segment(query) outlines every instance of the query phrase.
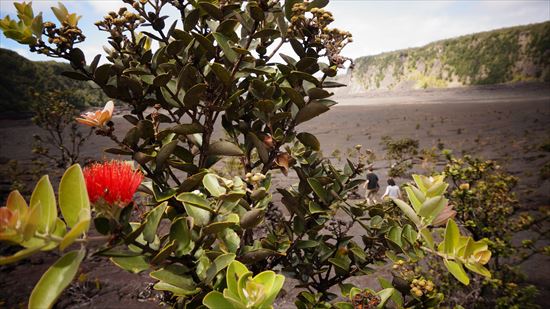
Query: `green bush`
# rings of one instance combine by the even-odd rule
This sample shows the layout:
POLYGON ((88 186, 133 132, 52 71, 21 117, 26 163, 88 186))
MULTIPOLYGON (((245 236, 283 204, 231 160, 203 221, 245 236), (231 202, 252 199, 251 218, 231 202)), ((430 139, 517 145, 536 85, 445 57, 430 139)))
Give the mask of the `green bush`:
POLYGON ((99 54, 89 64, 77 44, 86 38, 78 27, 79 17, 61 5, 52 9, 60 24, 42 21, 42 15, 35 15, 30 4, 16 3, 19 21, 5 17, 0 23, 4 34, 39 53, 69 60, 74 70, 63 74, 70 78, 95 82, 108 96, 133 108, 124 118, 132 125, 122 140, 113 134, 116 125, 110 121, 114 105, 109 101, 104 110, 87 114, 77 121, 95 128, 95 132, 111 139, 116 146, 105 151, 127 157, 135 162, 95 163, 82 171, 78 165, 71 166, 62 178, 59 191, 60 218, 53 188, 46 176, 39 181, 28 206, 22 196, 14 190, 0 213, 0 239, 25 248, 14 255, 0 258, 0 264, 14 262, 42 250, 64 250, 76 242, 82 247, 66 254, 45 273, 31 294, 29 307, 51 307, 75 275, 89 249, 96 255, 109 257, 114 264, 135 274, 147 270, 156 281, 154 289, 168 293, 175 308, 230 305, 236 308, 270 308, 284 279, 276 271, 296 279, 303 290, 295 305, 307 309, 317 302, 338 308, 353 308, 366 303, 422 306, 423 302, 440 303, 440 294, 418 288, 416 280, 398 279, 416 287, 403 289, 381 279, 383 289, 378 292, 344 283, 349 277, 371 274, 379 265, 402 261, 417 262, 429 255, 437 257, 460 283, 469 285, 468 271, 491 277, 485 266, 491 259, 487 239, 476 240, 460 232, 448 209, 444 176, 428 177, 413 175, 415 183, 407 187, 408 201, 394 199, 392 204, 366 206, 349 202, 347 196, 365 181, 360 176, 369 157, 360 154, 357 162, 348 159, 343 167, 337 167, 321 155, 319 140, 313 135, 299 130, 302 124, 323 113, 335 104, 326 88, 342 86, 328 80, 349 60, 339 53, 352 39, 348 32, 329 28, 333 14, 323 9, 329 1, 204 1, 124 0, 133 7, 108 13, 96 26, 109 34, 108 63, 99 65, 99 54), (242 162, 240 174, 229 179, 214 173, 215 164, 230 156, 242 162), (295 173, 299 183, 290 187, 272 188, 272 173, 295 173), (301 59, 281 54, 284 63, 275 62, 272 57, 287 43, 301 59), (277 191, 288 215, 275 215, 272 194, 277 191), (179 11, 181 16, 172 22, 163 12, 168 6, 179 11), (330 289, 338 285, 348 301, 338 302, 330 289), (131 216, 136 206, 148 211, 141 217, 131 216), (362 229, 356 238, 347 234, 352 226, 362 229), (92 222, 100 236, 91 236, 87 233, 92 222), (137 187, 143 195, 138 201, 132 198, 137 187), (87 246, 91 242, 100 242, 100 246, 87 246))

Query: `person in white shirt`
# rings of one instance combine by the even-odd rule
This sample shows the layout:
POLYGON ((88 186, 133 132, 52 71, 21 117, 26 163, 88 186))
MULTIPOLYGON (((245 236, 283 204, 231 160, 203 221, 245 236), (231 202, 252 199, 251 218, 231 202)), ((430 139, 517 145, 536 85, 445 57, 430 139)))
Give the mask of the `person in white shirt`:
POLYGON ((397 198, 401 199, 401 192, 399 186, 396 185, 395 181, 391 178, 390 177, 387 181, 388 185, 384 194, 382 197, 382 199, 383 199, 387 197, 393 198, 397 198))

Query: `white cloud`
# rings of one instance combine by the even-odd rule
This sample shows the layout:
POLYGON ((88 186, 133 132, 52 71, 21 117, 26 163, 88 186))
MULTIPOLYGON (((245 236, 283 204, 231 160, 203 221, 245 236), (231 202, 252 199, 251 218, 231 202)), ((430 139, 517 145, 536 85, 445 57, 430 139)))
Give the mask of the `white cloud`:
POLYGON ((550 20, 550 1, 421 1, 354 1, 339 0, 331 2, 329 9, 333 11, 336 20, 334 26, 351 31, 354 36, 354 43, 344 50, 345 54, 353 58, 399 49, 424 45, 433 41, 499 28, 550 20))
POLYGON ((126 4, 119 0, 96 0, 94 1, 87 1, 95 11, 103 15, 110 11, 117 11, 121 7, 128 7, 127 4, 126 4))
MULTIPOLYGON (((335 16, 334 26, 351 31, 354 36, 354 43, 344 50, 345 55, 353 58, 388 51, 423 45, 433 41, 471 33, 490 30, 504 27, 550 20, 550 1, 510 1, 504 0, 478 1, 392 1, 332 0, 328 8, 335 16)), ((70 11, 75 11, 84 16, 80 24, 88 38, 81 46, 89 60, 98 52, 103 54, 102 46, 107 44, 105 32, 98 32, 93 23, 110 11, 125 5, 121 0, 79 0, 77 1, 64 1, 70 11)), ((32 2, 36 11, 44 10, 47 16, 52 17, 49 7, 56 5, 57 1, 43 0, 32 2)), ((11 0, 0 0, 0 15, 14 14, 15 10, 11 4, 11 0)), ((0 47, 20 49, 19 45, 13 44, 0 35, 0 47)), ((178 16, 173 9, 165 12, 171 16, 178 16)), ((282 52, 292 53, 289 47, 282 52)))

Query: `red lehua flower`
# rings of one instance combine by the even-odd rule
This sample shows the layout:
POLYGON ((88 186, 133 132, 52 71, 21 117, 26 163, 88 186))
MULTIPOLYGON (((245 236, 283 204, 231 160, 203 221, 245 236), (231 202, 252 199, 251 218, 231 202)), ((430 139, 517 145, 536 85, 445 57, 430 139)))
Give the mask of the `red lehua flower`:
POLYGON ((83 170, 85 180, 90 202, 94 203, 99 200, 103 200, 111 205, 117 205, 121 207, 125 206, 132 200, 133 196, 143 179, 143 174, 138 170, 134 170, 131 164, 120 161, 109 161, 111 162, 97 163, 93 164, 83 170))

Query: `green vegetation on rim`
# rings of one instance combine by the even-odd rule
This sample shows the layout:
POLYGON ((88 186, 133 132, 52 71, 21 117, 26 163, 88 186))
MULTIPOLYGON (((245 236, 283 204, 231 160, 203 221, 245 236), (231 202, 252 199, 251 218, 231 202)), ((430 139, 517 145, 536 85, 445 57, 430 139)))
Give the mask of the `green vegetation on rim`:
POLYGON ((356 59, 352 82, 360 85, 365 90, 383 89, 438 88, 458 86, 506 83, 522 81, 550 81, 550 22, 507 28, 473 34, 435 42, 419 48, 412 48, 363 57, 356 59))
POLYGON ((63 72, 72 70, 69 64, 52 61, 43 62, 41 61, 31 61, 19 55, 13 51, 0 48, 0 88, 0 112, 13 111, 29 111, 32 104, 35 100, 33 96, 32 92, 41 93, 45 91, 58 90, 66 90, 72 94, 70 102, 80 108, 88 106, 103 105, 106 99, 100 89, 95 89, 87 82, 73 80, 60 75, 63 72))

